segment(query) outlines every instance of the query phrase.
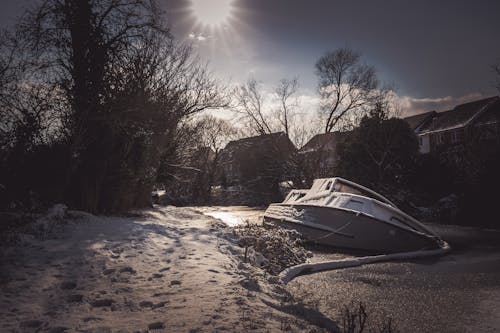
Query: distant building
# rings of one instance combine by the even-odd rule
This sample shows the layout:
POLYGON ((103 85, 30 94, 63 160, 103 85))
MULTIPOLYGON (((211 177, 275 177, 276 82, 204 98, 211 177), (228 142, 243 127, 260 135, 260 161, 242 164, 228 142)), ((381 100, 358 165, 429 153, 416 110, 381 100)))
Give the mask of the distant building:
POLYGON ((304 172, 308 182, 313 180, 315 178, 322 178, 335 176, 335 169, 339 160, 337 149, 337 144, 346 138, 346 137, 349 132, 333 132, 329 133, 317 134, 310 140, 299 150, 299 154, 304 172))
POLYGON ((451 110, 438 113, 434 111, 429 112, 405 118, 404 119, 419 137, 420 153, 459 153, 467 143, 494 141, 498 143, 500 136, 500 97, 496 96, 463 104, 457 106, 451 110))
POLYGON ((226 147, 222 150, 219 161, 219 177, 224 185, 231 186, 238 185, 263 187, 277 185, 277 182, 286 178, 287 167, 293 154, 295 154, 297 150, 286 134, 282 132, 245 138, 229 142, 226 147))
POLYGON ((421 136, 419 135, 423 129, 428 123, 430 121, 437 116, 437 111, 430 111, 425 113, 424 113, 405 118, 404 119, 409 125, 412 130, 419 136, 419 145, 421 153, 428 153, 430 149, 429 137, 421 136))

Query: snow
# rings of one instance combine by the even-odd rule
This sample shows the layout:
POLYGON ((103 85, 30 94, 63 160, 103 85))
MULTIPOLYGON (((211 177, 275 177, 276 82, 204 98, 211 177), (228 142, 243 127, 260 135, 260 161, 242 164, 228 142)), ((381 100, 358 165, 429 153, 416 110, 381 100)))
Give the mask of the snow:
POLYGON ((63 204, 57 204, 50 208, 47 215, 47 217, 50 219, 61 219, 65 217, 67 210, 67 206, 63 204))
MULTIPOLYGON (((3 246, 0 258, 2 266, 0 274, 0 332, 140 332, 162 328, 165 332, 213 331, 245 332, 250 330, 278 331, 285 320, 298 331, 309 324, 279 310, 281 296, 275 280, 262 270, 241 262, 244 250, 231 240, 231 230, 218 221, 193 209, 168 207, 139 211, 124 217, 102 217, 82 212, 68 211, 62 205, 53 208, 42 220, 53 228, 45 229, 43 235, 37 234, 19 238, 24 240, 20 245, 3 246)), ((257 265, 265 261, 257 252, 254 256, 257 265)))

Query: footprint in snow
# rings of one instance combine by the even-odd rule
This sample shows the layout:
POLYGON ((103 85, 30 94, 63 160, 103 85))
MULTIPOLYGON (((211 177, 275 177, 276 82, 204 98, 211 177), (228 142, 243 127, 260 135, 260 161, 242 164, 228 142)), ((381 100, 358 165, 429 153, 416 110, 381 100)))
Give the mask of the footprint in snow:
POLYGON ((160 303, 153 304, 152 309, 155 309, 160 308, 165 306, 168 302, 164 301, 162 302, 158 302, 160 303))
POLYGON ((162 322, 155 322, 148 325, 148 327, 149 330, 156 330, 163 329, 165 328, 165 324, 162 322))
POLYGON ((61 289, 66 290, 68 290, 75 289, 77 285, 76 282, 72 281, 65 281, 61 283, 61 289))
POLYGON ((57 327, 53 327, 49 329, 48 329, 47 333, 63 333, 68 331, 69 329, 70 328, 59 326, 57 327))
POLYGON ((126 273, 135 274, 136 272, 133 268, 129 266, 126 266, 120 269, 120 273, 126 273))
POLYGON ((149 308, 153 307, 154 303, 153 305, 153 302, 149 301, 143 301, 139 303, 139 306, 142 307, 151 307, 149 308))
POLYGON ((35 329, 45 324, 45 322, 38 320, 28 320, 20 323, 20 327, 23 328, 28 328, 35 329))
POLYGON ((68 303, 77 303, 82 301, 83 299, 83 295, 79 294, 70 294, 72 295, 68 295, 66 299, 68 303))
POLYGON ((115 301, 111 299, 99 299, 95 300, 90 303, 92 307, 108 307, 112 305, 115 301))

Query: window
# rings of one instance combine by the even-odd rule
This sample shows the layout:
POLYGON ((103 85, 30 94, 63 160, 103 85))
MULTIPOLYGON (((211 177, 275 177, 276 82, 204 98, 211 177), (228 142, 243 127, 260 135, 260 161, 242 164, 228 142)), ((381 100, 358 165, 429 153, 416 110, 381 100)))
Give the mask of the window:
POLYGON ((435 140, 436 144, 442 144, 443 142, 443 138, 442 133, 436 133, 435 136, 435 140))
POLYGON ((360 201, 351 199, 348 203, 344 205, 344 209, 345 208, 357 211, 362 211, 364 203, 360 201))
POLYGON ((334 190, 337 192, 350 193, 352 194, 363 195, 363 194, 360 190, 356 189, 353 187, 343 183, 337 181, 334 187, 334 190))
POLYGON ((358 188, 344 183, 340 181, 337 181, 334 186, 334 192, 348 193, 362 196, 378 200, 384 202, 389 203, 387 200, 380 195, 376 193, 367 191, 361 188, 358 188))
POLYGON ((326 184, 325 190, 327 190, 327 191, 331 189, 332 181, 328 181, 327 186, 326 184))

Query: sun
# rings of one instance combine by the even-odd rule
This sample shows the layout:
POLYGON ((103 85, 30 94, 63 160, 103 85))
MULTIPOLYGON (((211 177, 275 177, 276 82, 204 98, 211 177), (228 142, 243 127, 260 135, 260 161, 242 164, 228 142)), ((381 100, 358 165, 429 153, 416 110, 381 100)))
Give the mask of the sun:
POLYGON ((191 4, 190 8, 196 19, 200 24, 212 27, 216 27, 227 23, 228 19, 230 18, 233 7, 234 0, 191 0, 191 4))

